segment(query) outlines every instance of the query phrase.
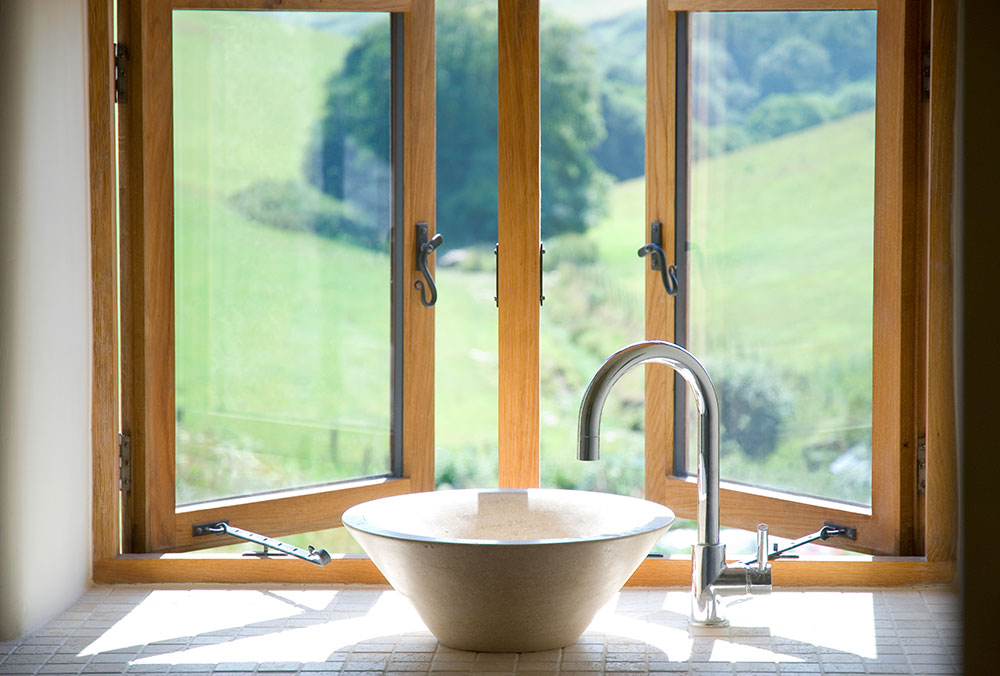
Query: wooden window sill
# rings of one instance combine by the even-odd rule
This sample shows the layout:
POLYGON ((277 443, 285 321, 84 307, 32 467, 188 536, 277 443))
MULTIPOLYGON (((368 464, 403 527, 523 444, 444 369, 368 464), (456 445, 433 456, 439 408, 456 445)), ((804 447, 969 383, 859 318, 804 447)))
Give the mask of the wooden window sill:
MULTIPOLYGON (((98 559, 93 562, 93 581, 98 584, 157 584, 161 583, 254 584, 269 583, 292 584, 387 584, 386 580, 367 556, 350 554, 334 555, 334 560, 324 568, 289 559, 254 559, 231 554, 184 554, 125 555, 110 559, 98 559)), ((954 583, 956 568, 954 562, 927 561, 924 557, 873 557, 867 558, 812 557, 773 562, 774 587, 904 587, 918 585, 948 585, 954 583)), ((627 586, 676 587, 690 585, 691 563, 688 557, 651 558, 644 561, 628 582, 627 586)))

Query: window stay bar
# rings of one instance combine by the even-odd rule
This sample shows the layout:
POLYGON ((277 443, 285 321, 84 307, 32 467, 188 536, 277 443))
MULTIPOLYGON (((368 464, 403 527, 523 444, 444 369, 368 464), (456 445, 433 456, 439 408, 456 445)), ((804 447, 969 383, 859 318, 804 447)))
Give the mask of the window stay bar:
POLYGON ((306 551, 291 544, 229 525, 227 520, 192 525, 192 533, 194 537, 224 534, 260 545, 266 550, 269 548, 323 567, 331 561, 331 557, 325 549, 316 550, 311 544, 306 551))

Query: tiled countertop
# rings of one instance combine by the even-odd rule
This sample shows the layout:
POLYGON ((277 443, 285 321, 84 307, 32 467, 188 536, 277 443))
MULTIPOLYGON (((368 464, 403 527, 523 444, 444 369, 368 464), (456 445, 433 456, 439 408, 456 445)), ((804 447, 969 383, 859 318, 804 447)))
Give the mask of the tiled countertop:
POLYGON ((121 586, 92 589, 72 608, 35 633, 0 645, 0 674, 103 674, 177 672, 192 674, 272 673, 339 674, 346 676, 422 676, 429 673, 466 674, 617 674, 644 673, 784 674, 957 674, 961 640, 956 594, 941 589, 869 590, 779 590, 770 595, 730 603, 728 611, 733 626, 723 629, 695 629, 687 626, 689 595, 686 589, 625 589, 612 600, 577 643, 558 651, 520 654, 493 654, 456 651, 439 645, 404 598, 389 589, 355 586, 325 589, 292 587, 203 589, 121 586))

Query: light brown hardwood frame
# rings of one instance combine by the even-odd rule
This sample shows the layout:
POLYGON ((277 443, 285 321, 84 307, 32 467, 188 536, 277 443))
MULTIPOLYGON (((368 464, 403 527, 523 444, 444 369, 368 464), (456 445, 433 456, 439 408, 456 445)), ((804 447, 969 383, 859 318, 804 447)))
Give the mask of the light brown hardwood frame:
MULTIPOLYGON (((953 519, 955 474, 954 435, 950 423, 950 359, 938 359, 927 367, 940 371, 923 383, 921 354, 950 354, 950 276, 940 261, 918 266, 929 245, 919 235, 928 232, 936 253, 947 259, 951 252, 941 250, 950 238, 950 202, 937 204, 933 220, 920 229, 922 185, 951 176, 944 146, 928 163, 919 152, 929 132, 941 143, 953 124, 943 115, 955 97, 947 85, 935 90, 933 100, 940 106, 924 129, 919 128, 920 94, 921 20, 928 21, 930 4, 905 0, 650 0, 648 17, 647 176, 647 222, 660 221, 665 224, 664 248, 673 256, 675 162, 676 20, 677 12, 706 11, 874 9, 878 10, 876 140, 873 419, 873 502, 871 510, 723 482, 721 519, 723 524, 752 530, 759 521, 767 522, 775 534, 793 538, 814 530, 826 520, 858 526, 858 540, 851 549, 881 555, 922 555, 923 532, 935 532, 933 561, 953 560, 954 531, 940 525, 953 519), (927 462, 940 474, 926 485, 927 505, 921 521, 917 487, 916 444, 927 428, 936 432, 927 438, 927 462), (920 285, 934 290, 927 295, 935 305, 920 313, 917 300, 920 285), (918 415, 926 409, 927 421, 918 415)), ((673 476, 673 373, 661 367, 648 367, 646 375, 646 493, 688 518, 694 518, 697 499, 694 478, 673 476)), ((657 273, 647 269, 647 338, 674 339, 674 303, 665 295, 657 273)), ((940 46, 932 50, 942 59, 935 72, 955 71, 945 55, 955 32, 935 16, 940 46)))
POLYGON ((498 0, 498 248, 497 271, 499 401, 498 406, 499 439, 498 481, 501 488, 536 488, 540 482, 539 401, 540 254, 540 135, 539 0, 498 0))
MULTIPOLYGON (((318 488, 302 489, 176 508, 174 501, 173 269, 172 100, 170 13, 174 9, 266 9, 401 12, 404 17, 404 71, 403 223, 428 222, 433 236, 435 217, 434 172, 434 0, 323 0, 272 2, 253 0, 119 1, 119 41, 129 48, 127 100, 119 105, 122 311, 122 364, 121 423, 132 444, 132 490, 122 496, 122 533, 116 532, 117 482, 115 425, 114 382, 114 263, 114 221, 102 213, 94 218, 95 316, 108 333, 95 336, 95 367, 102 377, 95 381, 95 452, 95 518, 95 560, 115 555, 119 536, 125 552, 161 552, 205 548, 225 541, 211 536, 193 540, 192 524, 226 518, 247 529, 278 535, 333 527, 347 507, 371 498, 433 488, 433 349, 433 309, 421 306, 417 290, 404 295, 403 349, 403 465, 401 478, 362 479, 318 488)), ((102 181, 113 180, 114 148, 107 145, 112 117, 109 69, 111 2, 97 0, 90 3, 92 73, 105 75, 91 80, 92 137, 95 167, 95 204, 113 212, 114 200, 102 181)), ((417 277, 415 228, 402 228, 406 257, 401 282, 410 290, 417 277)))
MULTIPOLYGON (((366 557, 342 556, 323 569, 288 560, 248 560, 234 556, 185 554, 119 555, 117 472, 116 301, 113 110, 111 80, 111 0, 89 0, 91 169, 92 173, 92 251, 94 342, 93 415, 94 491, 94 533, 93 576, 96 583, 291 583, 318 584, 386 582, 366 557)), ((950 229, 953 216, 951 184, 954 110, 955 0, 933 0, 932 50, 932 96, 926 131, 928 141, 927 172, 918 181, 928 183, 926 266, 919 275, 928 299, 924 360, 928 364, 925 390, 916 393, 927 409, 927 482, 924 517, 926 552, 924 557, 877 557, 871 560, 806 560, 774 562, 774 579, 777 586, 898 586, 948 583, 954 581, 956 541, 955 515, 956 489, 950 327, 952 323, 950 229)), ((628 584, 686 586, 690 580, 691 563, 685 558, 647 559, 628 584)), ((672 118, 668 108, 653 105, 673 88, 669 67, 664 78, 650 78, 648 145, 659 143, 671 147, 672 118)), ((530 483, 535 474, 530 443, 520 451, 515 444, 509 452, 509 467, 528 467, 511 471, 510 484, 530 483)), ((658 496, 666 484, 666 459, 653 445, 647 448, 647 491, 658 496)), ((647 179, 672 184, 673 165, 667 154, 647 153, 647 179)), ((649 2, 649 35, 671 28, 667 2, 649 2)), ((648 433, 669 434, 670 417, 654 416, 647 420, 648 433)), ((673 213, 669 191, 650 200, 650 214, 657 208, 673 213)), ((671 387, 653 388, 648 408, 664 405, 660 392, 669 400, 671 387)), ((670 2, 671 11, 705 9, 710 2, 670 2)), ((734 2, 747 9, 775 8, 773 1, 734 2)), ((785 9, 818 9, 819 2, 783 3, 785 9)), ((646 286, 658 290, 659 279, 648 275, 646 286)), ((521 206, 530 216, 536 208, 526 199, 521 206)), ((666 317, 673 310, 659 302, 666 317)), ((526 274, 524 284, 538 278, 526 274)), ((657 313, 654 302, 646 312, 657 313)))

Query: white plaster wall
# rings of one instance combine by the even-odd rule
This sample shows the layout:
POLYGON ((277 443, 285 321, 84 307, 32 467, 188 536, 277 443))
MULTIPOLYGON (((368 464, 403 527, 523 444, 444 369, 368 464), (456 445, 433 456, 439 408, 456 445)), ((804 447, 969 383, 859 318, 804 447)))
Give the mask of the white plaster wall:
POLYGON ((0 640, 30 632, 73 603, 89 586, 91 545, 89 215, 86 103, 86 0, 0 0, 0 640))

